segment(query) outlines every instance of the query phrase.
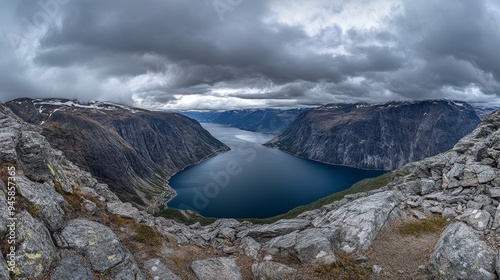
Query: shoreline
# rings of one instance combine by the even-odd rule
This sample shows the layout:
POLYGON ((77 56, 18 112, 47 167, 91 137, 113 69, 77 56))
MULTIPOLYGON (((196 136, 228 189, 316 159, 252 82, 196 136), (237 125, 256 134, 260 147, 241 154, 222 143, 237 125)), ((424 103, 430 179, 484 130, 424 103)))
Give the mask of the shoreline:
MULTIPOLYGON (((339 164, 335 164, 322 161, 308 158, 299 156, 288 151, 280 149, 279 147, 265 145, 268 143, 265 143, 261 145, 263 146, 271 149, 278 150, 287 154, 295 157, 301 159, 308 160, 332 166, 346 167, 369 171, 378 171, 391 172, 395 170, 376 169, 368 168, 356 167, 347 165, 339 164)), ((402 167, 397 167, 400 168, 402 167)))
POLYGON ((223 153, 231 150, 231 148, 226 145, 226 148, 222 148, 207 156, 192 164, 188 165, 169 176, 165 180, 165 190, 161 194, 154 198, 153 206, 156 207, 164 206, 168 208, 168 204, 171 200, 177 196, 177 191, 169 185, 169 180, 178 173, 183 171, 190 167, 194 166, 223 153), (168 198, 165 197, 168 196, 168 198))

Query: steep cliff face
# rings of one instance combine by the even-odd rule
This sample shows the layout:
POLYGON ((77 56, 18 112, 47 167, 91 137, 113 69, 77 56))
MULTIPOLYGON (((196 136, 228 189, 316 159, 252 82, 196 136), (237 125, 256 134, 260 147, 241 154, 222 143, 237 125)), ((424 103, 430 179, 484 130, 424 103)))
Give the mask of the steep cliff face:
POLYGON ((198 112, 194 111, 184 112, 181 113, 185 115, 201 122, 218 123, 250 131, 269 133, 279 133, 284 131, 296 118, 299 115, 307 109, 297 108, 299 109, 254 109, 240 110, 220 111, 198 112))
POLYGON ((87 172, 83 171, 65 159, 61 152, 53 149, 45 138, 40 133, 41 129, 24 122, 0 103, 0 142, 2 146, 0 154, 0 239, 2 254, 0 254, 0 279, 43 279, 91 279, 99 274, 115 279, 124 279, 119 275, 127 275, 128 279, 145 279, 134 257, 121 243, 118 236, 108 227, 103 224, 110 217, 105 211, 105 202, 119 203, 119 199, 104 184, 100 184, 87 172))
POLYGON ((392 170, 410 162, 422 159, 450 149, 462 137, 473 130, 481 122, 472 108, 468 103, 448 101, 423 101, 419 102, 393 102, 382 104, 332 104, 313 109, 302 114, 289 126, 287 130, 267 144, 298 156, 328 163, 364 168, 392 170))
POLYGON ((355 279, 412 279, 498 279, 500 266, 500 111, 496 111, 484 120, 474 131, 463 138, 449 151, 405 166, 392 173, 391 180, 387 185, 371 191, 346 195, 341 199, 301 214, 293 219, 283 219, 271 224, 255 224, 229 219, 220 219, 209 225, 193 224, 188 226, 163 217, 156 217, 127 203, 122 203, 108 188, 67 160, 61 152, 52 148, 37 126, 25 122, 0 103, 0 244, 0 280, 12 277, 19 279, 150 279, 154 278, 183 279, 330 279, 344 270, 346 254, 357 257, 364 265, 358 265, 352 260, 345 269, 355 279), (374 242, 388 237, 380 233, 393 225, 437 216, 445 218, 449 224, 426 255, 419 259, 403 257, 414 254, 413 248, 423 246, 431 236, 425 235, 411 237, 411 242, 397 242, 403 235, 392 236, 384 245, 396 243, 386 255, 385 263, 371 267, 374 242), (413 270, 402 270, 401 263, 413 265, 413 270), (363 272, 353 276, 353 271, 363 272))
POLYGON ((40 100, 18 99, 5 104, 27 122, 38 125, 43 129, 42 133, 54 147, 62 151, 66 157, 83 169, 88 171, 102 182, 106 184, 123 199, 141 203, 161 194, 167 178, 179 170, 228 149, 225 145, 213 137, 195 121, 178 114, 171 114, 106 103, 80 104, 69 100, 51 99, 40 100))

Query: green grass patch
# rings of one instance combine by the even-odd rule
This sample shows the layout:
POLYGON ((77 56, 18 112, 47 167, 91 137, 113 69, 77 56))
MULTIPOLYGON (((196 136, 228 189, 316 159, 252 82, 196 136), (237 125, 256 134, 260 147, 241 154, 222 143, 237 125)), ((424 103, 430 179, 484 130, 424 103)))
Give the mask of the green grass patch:
POLYGON ((377 177, 365 179, 354 184, 349 188, 345 190, 338 192, 317 200, 309 204, 297 207, 291 210, 286 213, 276 216, 268 218, 260 219, 240 219, 243 220, 247 220, 257 224, 265 224, 272 223, 281 219, 289 219, 297 217, 301 213, 320 208, 321 206, 329 204, 342 199, 346 195, 359 193, 373 190, 378 189, 385 186, 391 182, 394 175, 390 172, 384 174, 377 177))
POLYGON ((315 267, 315 273, 318 277, 322 279, 343 280, 363 280, 368 278, 368 273, 367 269, 360 266, 359 264, 346 254, 340 253, 338 256, 338 260, 332 264, 328 265, 319 265, 315 267))
POLYGON ((160 236, 158 235, 154 229, 148 226, 143 224, 139 224, 136 229, 136 235, 132 238, 136 241, 150 246, 160 246, 162 243, 160 236))
POLYGON ((414 221, 410 221, 402 223, 399 227, 400 234, 407 235, 419 235, 427 233, 436 233, 441 231, 445 227, 447 223, 446 219, 439 217, 430 218, 414 221))

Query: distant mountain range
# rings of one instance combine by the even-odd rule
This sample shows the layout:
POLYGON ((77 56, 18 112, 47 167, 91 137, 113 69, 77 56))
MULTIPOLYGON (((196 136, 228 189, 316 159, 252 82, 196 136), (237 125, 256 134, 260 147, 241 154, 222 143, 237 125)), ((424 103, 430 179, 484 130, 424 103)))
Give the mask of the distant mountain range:
POLYGON ((434 101, 392 102, 381 104, 358 103, 354 104, 331 104, 310 110, 301 115, 281 134, 266 144, 297 156, 332 164, 344 165, 361 168, 393 170, 407 163, 425 158, 451 149, 458 140, 473 130, 481 122, 471 105, 463 102, 440 100, 434 101))
POLYGON ((17 99, 4 104, 25 121, 40 126, 43 134, 54 148, 61 150, 67 158, 83 169, 89 172, 100 181, 107 184, 122 200, 141 204, 158 195, 165 189, 166 178, 190 165, 229 149, 222 143, 201 127, 199 123, 182 115, 152 111, 104 102, 96 102, 84 104, 64 99, 17 99))
POLYGON ((289 124, 295 120, 298 115, 307 110, 304 108, 300 108, 296 109, 250 109, 221 111, 184 111, 179 113, 183 114, 200 122, 215 123, 250 131, 268 133, 277 133, 282 132, 287 128, 289 124))
POLYGON ((481 120, 485 119, 486 117, 494 111, 500 108, 500 106, 489 106, 477 105, 473 105, 474 109, 481 120))

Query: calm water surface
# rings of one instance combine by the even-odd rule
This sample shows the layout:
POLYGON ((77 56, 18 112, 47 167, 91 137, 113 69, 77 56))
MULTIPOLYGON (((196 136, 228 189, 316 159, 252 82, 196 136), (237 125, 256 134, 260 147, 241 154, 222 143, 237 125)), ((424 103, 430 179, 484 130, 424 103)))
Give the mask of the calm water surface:
POLYGON ((325 196, 346 189, 356 182, 366 178, 381 175, 385 171, 371 170, 364 170, 347 167, 330 165, 295 157, 275 149, 264 147, 260 145, 271 139, 273 135, 251 132, 216 124, 202 124, 212 135, 230 147, 232 151, 226 152, 178 173, 169 180, 170 186, 176 190, 178 194, 173 200, 168 203, 169 207, 194 210, 207 217, 228 218, 263 218, 283 213, 295 207, 306 204, 325 196))

